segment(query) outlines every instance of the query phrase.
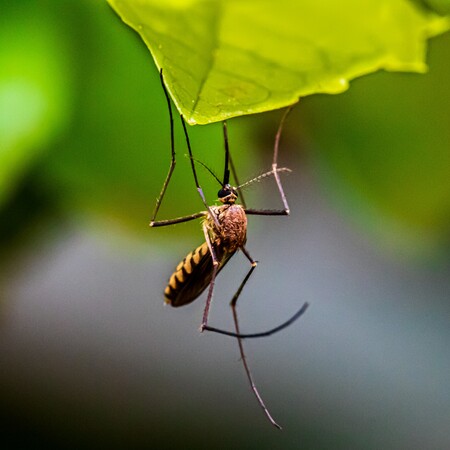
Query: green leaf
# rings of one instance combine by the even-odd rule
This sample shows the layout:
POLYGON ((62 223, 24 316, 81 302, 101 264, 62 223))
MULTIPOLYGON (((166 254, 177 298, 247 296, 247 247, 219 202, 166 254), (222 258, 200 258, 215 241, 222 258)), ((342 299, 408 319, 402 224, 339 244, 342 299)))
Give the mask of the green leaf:
POLYGON ((426 72, 425 57, 426 38, 449 29, 449 21, 406 0, 343 0, 339 1, 287 0, 209 0, 107 0, 124 21, 138 32, 152 53, 158 68, 163 68, 166 82, 177 107, 189 123, 209 123, 236 116, 276 109, 296 102, 299 97, 315 93, 338 93, 346 90, 350 79, 381 69, 396 71, 426 72))
POLYGON ((299 120, 314 146, 314 158, 318 163, 320 178, 327 188, 328 195, 334 200, 347 219, 354 220, 367 229, 387 248, 398 255, 427 257, 448 256, 450 229, 450 128, 447 123, 450 112, 450 85, 446 82, 450 77, 450 33, 433 41, 430 50, 430 72, 424 76, 401 74, 395 77, 382 73, 356 81, 353 88, 339 97, 339 101, 326 96, 317 96, 307 99, 296 113, 300 115, 299 120))
MULTIPOLYGON (((139 46, 133 32, 126 33, 106 3, 84 0, 80 2, 70 2, 58 16, 64 29, 68 31, 77 70, 76 101, 69 128, 57 143, 50 146, 40 159, 34 173, 40 188, 58 202, 58 211, 70 214, 87 214, 108 223, 108 227, 117 226, 129 231, 148 234, 148 224, 170 164, 170 139, 169 116, 166 100, 157 71, 149 72, 149 55, 144 46, 139 46), (109 43, 105 51, 99 51, 99 43, 109 43), (80 28, 83 24, 83 39, 80 39, 80 28)), ((177 165, 160 212, 160 219, 196 212, 204 208, 194 184, 184 136, 179 116, 174 113, 177 165)), ((188 127, 194 155, 219 175, 223 169, 223 137, 220 123, 207 127, 188 127)), ((249 124, 254 121, 249 117, 240 120, 247 124, 229 123, 229 129, 231 150, 243 181, 259 173, 251 170, 257 158, 249 124), (240 145, 246 150, 238 153, 240 145)), ((199 178, 208 200, 212 202, 217 196, 218 184, 205 169, 199 168, 199 178)), ((192 226, 180 227, 180 234, 198 229, 198 222, 192 222, 192 226)), ((269 158, 261 162, 262 170, 270 170, 269 158)), ((61 8, 55 4, 56 11, 61 8)))
POLYGON ((421 2, 424 6, 429 8, 441 14, 449 14, 450 12, 450 0, 415 0, 421 2))

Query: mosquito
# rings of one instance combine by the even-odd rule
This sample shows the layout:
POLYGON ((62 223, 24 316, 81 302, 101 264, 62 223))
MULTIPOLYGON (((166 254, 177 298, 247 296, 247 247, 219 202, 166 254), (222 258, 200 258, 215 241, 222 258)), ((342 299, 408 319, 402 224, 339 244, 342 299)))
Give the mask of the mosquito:
POLYGON ((164 292, 165 302, 174 307, 182 306, 190 303, 196 299, 208 288, 207 297, 200 329, 201 333, 205 330, 237 338, 241 359, 252 390, 258 402, 271 424, 281 430, 281 426, 272 417, 257 389, 245 356, 242 339, 265 337, 284 329, 300 317, 309 306, 306 302, 289 320, 274 328, 261 333, 241 334, 236 307, 239 296, 257 265, 245 246, 247 238, 247 215, 285 216, 290 214, 288 203, 281 184, 280 173, 290 172, 289 168, 278 168, 278 155, 279 143, 284 122, 292 107, 287 108, 282 117, 275 139, 272 169, 242 185, 235 187, 230 184, 230 167, 234 178, 237 182, 236 171, 232 161, 229 148, 227 123, 223 120, 223 129, 225 157, 223 180, 219 180, 215 174, 201 162, 194 159, 184 117, 180 116, 188 150, 191 167, 196 187, 206 210, 193 214, 172 219, 155 220, 176 164, 174 137, 174 124, 171 104, 161 69, 160 76, 169 111, 171 147, 171 161, 168 173, 157 201, 150 225, 152 227, 166 226, 203 218, 202 226, 205 242, 191 252, 179 263, 171 277, 164 292), (239 249, 250 262, 250 268, 239 286, 230 303, 236 332, 219 329, 208 325, 209 313, 217 275, 239 249), (283 209, 248 209, 243 199, 241 188, 253 182, 258 181, 268 176, 274 176, 283 205, 283 209), (221 185, 218 195, 219 205, 209 206, 199 183, 195 163, 199 163, 207 169, 221 185), (241 193, 242 205, 235 203, 241 193))

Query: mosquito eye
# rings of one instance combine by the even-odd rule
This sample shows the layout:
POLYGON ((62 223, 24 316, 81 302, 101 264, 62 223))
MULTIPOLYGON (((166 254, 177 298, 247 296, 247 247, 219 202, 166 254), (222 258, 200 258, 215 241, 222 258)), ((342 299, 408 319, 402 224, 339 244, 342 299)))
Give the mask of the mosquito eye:
POLYGON ((231 194, 229 193, 231 193, 229 189, 222 189, 218 191, 218 198, 224 198, 229 195, 231 194))

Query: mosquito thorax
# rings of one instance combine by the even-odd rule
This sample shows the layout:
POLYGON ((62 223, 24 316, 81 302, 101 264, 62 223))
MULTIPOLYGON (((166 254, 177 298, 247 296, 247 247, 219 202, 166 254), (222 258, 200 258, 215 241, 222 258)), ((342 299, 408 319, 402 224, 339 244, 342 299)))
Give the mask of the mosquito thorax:
POLYGON ((233 204, 237 198, 238 196, 236 189, 234 188, 229 184, 225 184, 222 189, 218 191, 218 197, 219 201, 225 204, 233 204))

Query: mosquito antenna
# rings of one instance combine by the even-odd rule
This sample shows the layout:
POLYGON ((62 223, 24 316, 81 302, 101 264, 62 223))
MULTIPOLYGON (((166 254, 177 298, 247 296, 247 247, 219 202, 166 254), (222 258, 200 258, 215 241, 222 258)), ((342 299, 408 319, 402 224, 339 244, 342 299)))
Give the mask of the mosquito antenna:
POLYGON ((199 160, 195 158, 191 158, 195 161, 194 162, 199 164, 207 170, 215 179, 221 186, 222 184, 221 180, 216 176, 216 175, 206 164, 199 160))
POLYGON ((276 327, 267 331, 258 333, 244 334, 232 332, 220 329, 206 325, 203 329, 209 331, 224 335, 242 339, 257 338, 266 337, 274 334, 288 327, 301 317, 305 312, 309 306, 309 303, 305 302, 299 310, 289 319, 287 321, 276 327))
MULTIPOLYGON (((240 189, 246 187, 251 184, 262 181, 265 178, 269 176, 274 174, 273 170, 266 172, 238 186, 236 189, 240 189)), ((291 169, 287 168, 277 168, 276 171, 278 173, 284 172, 291 173, 292 171, 291 169)))
POLYGON ((226 121, 223 121, 224 147, 225 145, 225 162, 224 171, 223 184, 224 186, 228 184, 229 184, 230 179, 229 160, 230 159, 229 152, 228 134, 227 129, 227 125, 226 121))

